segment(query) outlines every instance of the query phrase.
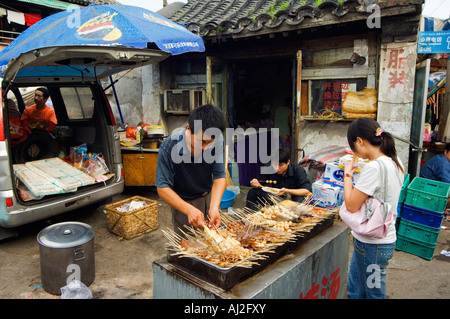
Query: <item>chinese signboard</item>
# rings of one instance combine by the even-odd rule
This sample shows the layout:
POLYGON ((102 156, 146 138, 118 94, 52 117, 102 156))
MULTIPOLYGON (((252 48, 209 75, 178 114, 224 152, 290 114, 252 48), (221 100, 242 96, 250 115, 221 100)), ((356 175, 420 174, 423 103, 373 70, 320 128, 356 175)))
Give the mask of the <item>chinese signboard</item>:
POLYGON ((431 31, 427 32, 419 32, 418 53, 426 53, 430 54, 441 53, 450 53, 450 31, 431 31))
POLYGON ((407 57, 403 56, 404 50, 402 49, 394 49, 390 51, 389 57, 388 68, 390 70, 389 75, 389 88, 394 89, 397 85, 401 85, 406 92, 405 86, 404 88, 406 78, 406 74, 405 70, 407 67, 407 57))
POLYGON ((412 43, 408 45, 401 43, 382 44, 382 52, 380 69, 382 70, 380 77, 379 96, 382 97, 382 102, 393 103, 409 103, 413 100, 414 92, 414 80, 416 56, 417 49, 416 45, 412 43))
POLYGON ((335 81, 329 80, 331 81, 326 81, 324 87, 324 108, 338 113, 341 114, 342 112, 342 99, 341 82, 337 81, 335 81))
POLYGON ((367 79, 363 78, 357 78, 355 79, 329 80, 313 80, 311 84, 311 113, 320 115, 327 111, 331 111, 342 114, 342 105, 349 91, 362 91, 367 85, 367 79))

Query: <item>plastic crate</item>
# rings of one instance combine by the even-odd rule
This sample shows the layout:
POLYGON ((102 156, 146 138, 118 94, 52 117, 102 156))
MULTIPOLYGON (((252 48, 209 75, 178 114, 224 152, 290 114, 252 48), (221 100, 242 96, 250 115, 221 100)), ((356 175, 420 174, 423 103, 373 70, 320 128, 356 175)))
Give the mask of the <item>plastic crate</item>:
POLYGON ((434 228, 440 228, 444 215, 444 213, 439 213, 422 208, 403 204, 402 219, 408 220, 423 225, 434 228))
POLYGON ((404 219, 400 219, 398 227, 398 234, 404 237, 410 238, 416 240, 429 244, 436 245, 440 231, 440 229, 433 228, 425 226, 424 225, 409 221, 404 219))
POLYGON ((404 204, 400 202, 398 202, 397 209, 397 218, 400 218, 401 217, 403 212, 403 208, 404 204))
POLYGON ((401 218, 399 217, 397 217, 396 219, 395 226, 397 232, 398 230, 401 218))
POLYGON ((445 210, 450 191, 450 184, 432 180, 419 177, 415 177, 412 182, 408 185, 404 203, 408 205, 414 206, 427 209, 433 211, 438 212, 442 212, 445 210))
POLYGON ((400 193, 399 200, 399 204, 404 202, 405 198, 406 198, 406 194, 408 186, 410 182, 410 174, 406 173, 404 177, 404 182, 400 193))
POLYGON ((431 260, 433 256, 436 245, 424 243, 410 238, 405 237, 401 235, 397 235, 396 249, 410 253, 428 260, 431 260))

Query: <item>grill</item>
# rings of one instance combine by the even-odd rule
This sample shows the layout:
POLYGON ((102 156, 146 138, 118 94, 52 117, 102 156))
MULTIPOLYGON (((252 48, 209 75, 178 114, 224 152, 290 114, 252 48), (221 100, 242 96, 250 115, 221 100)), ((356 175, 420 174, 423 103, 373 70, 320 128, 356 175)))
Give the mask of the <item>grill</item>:
POLYGON ((264 253, 267 258, 259 261, 250 268, 244 268, 236 266, 228 268, 222 268, 207 261, 199 258, 175 255, 173 250, 168 251, 167 261, 175 267, 196 277, 227 291, 231 289, 238 284, 255 275, 277 260, 281 257, 292 252, 305 242, 309 240, 334 224, 334 214, 330 214, 327 218, 316 224, 313 228, 308 231, 302 232, 298 232, 299 234, 294 241, 290 241, 280 246, 276 247, 274 251, 269 253, 264 253))

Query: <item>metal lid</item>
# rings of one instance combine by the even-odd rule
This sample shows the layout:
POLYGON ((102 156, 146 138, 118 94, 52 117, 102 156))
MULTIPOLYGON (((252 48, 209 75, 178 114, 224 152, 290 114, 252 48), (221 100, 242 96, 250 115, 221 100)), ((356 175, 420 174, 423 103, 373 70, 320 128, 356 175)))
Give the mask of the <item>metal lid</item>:
POLYGON ((37 236, 37 240, 39 244, 46 247, 55 248, 66 248, 75 247, 83 244, 89 241, 94 237, 95 231, 90 225, 84 223, 78 222, 64 222, 49 226, 39 232, 37 236))

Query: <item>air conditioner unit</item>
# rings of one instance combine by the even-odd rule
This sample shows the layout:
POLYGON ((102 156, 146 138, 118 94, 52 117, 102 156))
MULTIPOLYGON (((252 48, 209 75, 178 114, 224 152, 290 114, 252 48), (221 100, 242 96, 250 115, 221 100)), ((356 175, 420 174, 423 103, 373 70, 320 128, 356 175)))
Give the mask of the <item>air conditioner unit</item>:
POLYGON ((166 113, 177 114, 182 114, 180 115, 189 114, 194 108, 206 103, 206 89, 178 89, 176 90, 164 90, 164 110, 166 113))

